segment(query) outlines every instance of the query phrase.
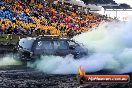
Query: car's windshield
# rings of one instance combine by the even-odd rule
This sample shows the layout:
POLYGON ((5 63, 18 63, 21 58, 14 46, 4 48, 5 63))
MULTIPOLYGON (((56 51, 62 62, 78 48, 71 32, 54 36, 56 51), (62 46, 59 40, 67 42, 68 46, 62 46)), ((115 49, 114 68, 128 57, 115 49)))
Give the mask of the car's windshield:
POLYGON ((79 44, 72 40, 68 41, 69 46, 78 46, 79 44))

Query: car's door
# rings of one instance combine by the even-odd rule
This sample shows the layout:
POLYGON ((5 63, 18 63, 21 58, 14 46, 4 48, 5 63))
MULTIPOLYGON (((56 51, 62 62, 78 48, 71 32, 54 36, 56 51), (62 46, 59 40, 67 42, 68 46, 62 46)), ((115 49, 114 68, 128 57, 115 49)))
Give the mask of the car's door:
POLYGON ((68 45, 67 41, 65 40, 53 40, 54 52, 55 55, 60 56, 65 56, 69 54, 69 49, 67 48, 69 48, 68 45))
POLYGON ((54 53, 53 46, 53 42, 49 40, 44 40, 42 41, 38 41, 35 46, 34 51, 35 54, 38 55, 53 55, 54 54, 53 51, 54 53))

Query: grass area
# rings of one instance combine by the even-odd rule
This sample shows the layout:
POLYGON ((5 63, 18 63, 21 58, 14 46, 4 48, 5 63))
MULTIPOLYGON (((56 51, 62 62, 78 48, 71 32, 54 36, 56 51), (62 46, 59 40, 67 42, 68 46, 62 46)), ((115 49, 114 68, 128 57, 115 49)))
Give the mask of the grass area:
POLYGON ((7 36, 9 35, 6 34, 1 36, 0 37, 0 44, 8 44, 6 43, 16 44, 19 40, 19 36, 17 35, 13 35, 12 38, 8 38, 7 40, 7 36))

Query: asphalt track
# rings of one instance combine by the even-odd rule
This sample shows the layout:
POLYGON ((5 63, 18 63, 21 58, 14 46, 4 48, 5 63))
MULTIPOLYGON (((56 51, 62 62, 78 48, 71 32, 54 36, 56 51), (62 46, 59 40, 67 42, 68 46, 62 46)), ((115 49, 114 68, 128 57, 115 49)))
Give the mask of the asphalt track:
MULTIPOLYGON (((76 77, 77 76, 76 74, 68 75, 60 75, 50 74, 46 74, 33 68, 30 68, 25 65, 12 65, 8 66, 0 66, 0 88, 132 88, 132 82, 124 84, 103 84, 105 83, 101 84, 102 83, 94 84, 87 83, 80 85, 76 77)), ((104 70, 102 71, 101 71, 94 73, 87 73, 90 74, 109 74, 112 72, 104 70)), ((129 73, 129 74, 131 77, 132 80, 132 73, 129 73)))
MULTIPOLYGON (((76 78, 76 75, 58 75, 50 74, 46 74, 40 71, 36 70, 32 68, 26 67, 28 66, 20 65, 15 66, 11 65, 13 66, 1 66, 0 69, 0 88, 132 88, 132 82, 124 84, 102 84, 100 83, 96 84, 92 84, 86 83, 82 85, 80 85, 76 78)), ((107 71, 99 71, 101 72, 91 73, 92 74, 106 74, 110 72, 107 71)), ((132 74, 129 74, 131 77, 132 79, 132 74)))

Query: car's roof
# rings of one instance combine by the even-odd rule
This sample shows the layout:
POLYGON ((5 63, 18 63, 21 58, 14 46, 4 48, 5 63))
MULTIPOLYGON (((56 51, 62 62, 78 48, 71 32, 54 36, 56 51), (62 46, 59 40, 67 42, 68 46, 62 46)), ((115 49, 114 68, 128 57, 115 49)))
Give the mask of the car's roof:
POLYGON ((54 39, 57 40, 70 40, 70 39, 65 37, 61 37, 57 35, 45 35, 43 36, 38 36, 36 40, 41 39, 47 39, 51 40, 49 39, 54 40, 54 39))
POLYGON ((48 40, 46 39, 51 40, 71 40, 67 38, 62 38, 50 37, 40 37, 35 40, 48 40))
POLYGON ((26 41, 24 40, 29 41, 42 40, 71 40, 68 38, 63 37, 51 36, 39 36, 37 37, 29 37, 20 39, 21 42, 21 40, 26 41))

